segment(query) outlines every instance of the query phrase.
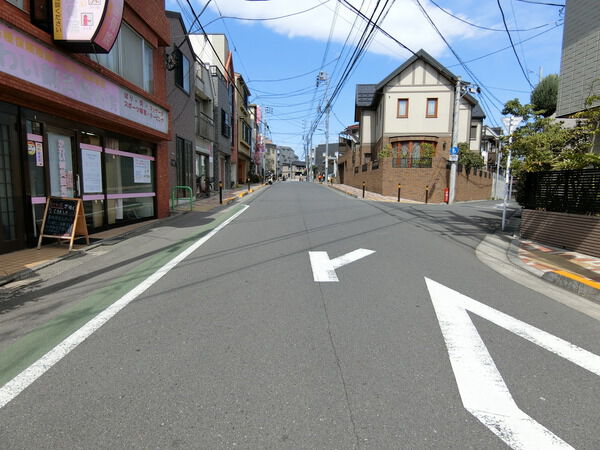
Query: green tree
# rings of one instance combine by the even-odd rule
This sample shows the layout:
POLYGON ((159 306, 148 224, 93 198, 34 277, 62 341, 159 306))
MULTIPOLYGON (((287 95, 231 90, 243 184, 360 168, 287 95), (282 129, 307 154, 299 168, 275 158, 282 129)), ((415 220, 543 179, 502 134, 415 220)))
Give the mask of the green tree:
POLYGON ((542 115, 534 109, 534 105, 521 105, 517 99, 507 102, 503 111, 523 116, 527 121, 513 133, 511 145, 506 138, 504 145, 504 150, 512 149, 513 161, 512 171, 517 176, 522 172, 533 172, 547 170, 575 169, 590 167, 600 167, 600 155, 590 153, 593 135, 598 133, 600 121, 600 113, 598 109, 585 111, 576 115, 580 120, 575 126, 570 128, 565 126, 559 121, 542 115))
POLYGON ((478 153, 470 150, 469 143, 463 142, 458 144, 459 149, 458 164, 462 165, 468 171, 472 168, 480 168, 484 166, 484 160, 482 156, 478 153))
POLYGON ((535 111, 544 117, 550 117, 556 110, 558 93, 559 81, 559 76, 555 74, 551 74, 542 79, 534 89, 531 94, 531 103, 535 111))

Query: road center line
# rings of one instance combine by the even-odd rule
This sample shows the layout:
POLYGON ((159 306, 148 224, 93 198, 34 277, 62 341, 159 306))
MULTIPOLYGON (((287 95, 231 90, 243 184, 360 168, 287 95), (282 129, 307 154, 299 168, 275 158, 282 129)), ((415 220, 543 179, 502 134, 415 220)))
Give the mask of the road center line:
POLYGON ((0 388, 0 409, 8 403, 75 348, 131 302, 143 293, 187 257, 191 254, 245 211, 249 206, 243 205, 241 210, 237 212, 172 259, 135 287, 80 328, 10 381, 0 388))

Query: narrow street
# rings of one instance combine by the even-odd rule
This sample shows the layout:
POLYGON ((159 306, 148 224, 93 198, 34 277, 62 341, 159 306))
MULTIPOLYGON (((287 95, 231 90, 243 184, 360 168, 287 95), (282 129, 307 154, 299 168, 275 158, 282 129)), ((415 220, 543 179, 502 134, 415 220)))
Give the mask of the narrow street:
POLYGON ((600 401, 600 326, 586 310, 598 306, 549 284, 548 291, 580 303, 579 311, 501 275, 478 258, 483 240, 498 228, 501 212, 493 202, 471 202, 452 206, 379 203, 357 200, 320 184, 287 182, 271 185, 216 213, 189 213, 163 222, 147 232, 45 269, 44 281, 0 303, 0 387, 0 440, 13 449, 52 448, 418 448, 517 448, 535 443, 541 448, 599 449, 598 408, 600 401), (71 343, 58 345, 82 327, 88 327, 71 343), (187 248, 189 253, 176 264, 167 265, 187 248), (54 363, 32 365, 45 354, 54 363), (89 328, 87 324, 101 313, 107 316, 89 328))

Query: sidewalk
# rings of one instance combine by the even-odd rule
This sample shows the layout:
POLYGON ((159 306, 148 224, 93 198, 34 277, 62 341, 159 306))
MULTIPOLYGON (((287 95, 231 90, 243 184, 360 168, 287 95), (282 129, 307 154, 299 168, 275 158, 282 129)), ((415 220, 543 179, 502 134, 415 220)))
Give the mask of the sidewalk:
MULTIPOLYGON (((362 198, 362 189, 357 188, 349 185, 333 183, 334 184, 322 182, 322 184, 334 189, 338 190, 356 198, 362 198)), ((369 200, 385 202, 398 202, 397 196, 395 197, 385 196, 374 192, 366 191, 365 189, 365 195, 364 199, 369 200)), ((422 204, 422 202, 415 201, 409 199, 401 198, 400 203, 422 204)))
MULTIPOLYGON (((530 241, 517 238, 520 222, 520 215, 516 214, 509 225, 514 231, 514 236, 508 252, 510 261, 515 265, 549 282, 580 295, 600 302, 600 258, 595 257, 530 241)), ((362 189, 342 184, 327 184, 332 188, 357 198, 362 198, 362 189)), ((391 197, 371 192, 365 191, 365 199, 374 201, 391 202, 397 202, 397 197, 391 197)), ((401 198, 401 203, 423 204, 423 203, 401 198)))
MULTIPOLYGON (((41 269, 64 259, 72 257, 98 246, 125 239, 128 235, 148 229, 160 222, 176 215, 190 211, 189 202, 185 203, 181 202, 171 213, 168 218, 150 220, 130 225, 99 232, 90 235, 90 245, 75 244, 72 251, 68 251, 68 243, 55 242, 44 245, 40 249, 30 248, 0 255, 0 293, 16 290, 32 281, 30 278, 35 276, 35 271, 41 269)), ((223 205, 227 205, 265 186, 261 184, 250 185, 250 192, 247 186, 223 191, 223 205)), ((212 192, 210 197, 198 199, 193 202, 193 212, 208 212, 221 206, 218 192, 212 192)))

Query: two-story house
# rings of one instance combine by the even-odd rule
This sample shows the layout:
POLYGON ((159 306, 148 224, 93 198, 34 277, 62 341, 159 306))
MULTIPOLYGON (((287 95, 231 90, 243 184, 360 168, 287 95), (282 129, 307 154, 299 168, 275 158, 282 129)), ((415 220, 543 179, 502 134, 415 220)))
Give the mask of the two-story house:
MULTIPOLYGON (((358 84, 356 90, 355 119, 358 123, 358 131, 353 134, 359 138, 355 152, 348 152, 339 159, 340 178, 344 177, 345 182, 360 187, 363 181, 373 190, 388 195, 395 195, 398 184, 404 185, 403 190, 407 197, 422 200, 426 190, 435 200, 443 201, 443 191, 448 185, 447 163, 452 140, 454 120, 458 120, 458 131, 457 142, 466 142, 472 151, 480 152, 481 132, 485 115, 479 106, 477 100, 463 88, 468 84, 463 82, 424 50, 420 50, 377 84, 358 84), (457 86, 460 93, 456 115, 454 109, 457 86)), ((461 199, 488 198, 492 180, 470 187, 468 178, 463 187, 463 195, 457 195, 461 199)))
MULTIPOLYGON (((432 144, 437 156, 448 156, 452 136, 455 88, 458 78, 425 51, 421 50, 377 84, 357 85, 356 97, 355 118, 359 123, 361 142, 362 163, 377 159, 378 152, 388 146, 401 155, 408 155, 415 160, 423 156, 422 143, 432 144)), ((465 94, 460 98, 458 117, 458 142, 469 142, 472 128, 473 111, 479 112, 478 103, 471 95, 465 94)))

